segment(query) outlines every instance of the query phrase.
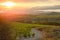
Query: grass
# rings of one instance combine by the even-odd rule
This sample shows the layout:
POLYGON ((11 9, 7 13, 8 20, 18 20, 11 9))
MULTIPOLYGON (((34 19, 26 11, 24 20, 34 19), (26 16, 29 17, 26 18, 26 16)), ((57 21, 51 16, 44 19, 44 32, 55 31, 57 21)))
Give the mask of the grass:
POLYGON ((48 28, 46 29, 51 28, 59 28, 60 26, 48 25, 44 25, 40 24, 42 25, 38 24, 32 24, 22 23, 16 22, 12 22, 11 25, 12 26, 16 29, 19 30, 23 30, 21 31, 25 30, 23 31, 28 30, 29 30, 33 27, 38 28, 48 28))
MULTIPOLYGON (((53 31, 53 29, 57 29, 60 28, 60 26, 48 25, 44 25, 40 24, 42 25, 38 24, 30 24, 17 22, 11 22, 10 25, 13 30, 16 30, 12 32, 14 32, 14 33, 18 35, 23 36, 23 35, 28 36, 32 27, 39 28, 43 28, 45 32, 46 31, 50 33, 52 33, 53 31), (15 33, 15 32, 16 32, 17 33, 15 33)), ((53 34, 54 34, 55 33, 53 33, 53 34)))

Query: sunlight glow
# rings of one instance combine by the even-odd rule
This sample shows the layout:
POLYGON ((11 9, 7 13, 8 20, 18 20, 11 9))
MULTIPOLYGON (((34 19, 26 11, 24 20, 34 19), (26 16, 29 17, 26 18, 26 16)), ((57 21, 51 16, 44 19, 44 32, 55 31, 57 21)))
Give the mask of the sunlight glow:
POLYGON ((12 7, 16 4, 13 2, 7 1, 9 2, 5 2, 1 4, 4 6, 8 7, 12 7))

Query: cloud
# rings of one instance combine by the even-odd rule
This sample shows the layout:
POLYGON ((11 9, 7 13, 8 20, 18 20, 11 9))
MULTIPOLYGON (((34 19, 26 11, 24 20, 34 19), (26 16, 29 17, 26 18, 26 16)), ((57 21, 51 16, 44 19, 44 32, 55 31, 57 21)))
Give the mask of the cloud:
MULTIPOLYGON (((10 1, 21 2, 45 2, 54 1, 52 2, 58 1, 59 3, 60 0, 10 0, 10 1)), ((3 1, 7 1, 9 0, 0 0, 0 2, 3 1)))
POLYGON ((49 1, 53 2, 57 2, 55 1, 59 2, 60 0, 14 0, 12 1, 21 2, 51 2, 49 1))
POLYGON ((53 10, 60 9, 60 5, 56 5, 54 6, 47 6, 39 7, 41 6, 30 8, 33 10, 53 10))
MULTIPOLYGON (((60 2, 60 0, 10 0, 10 1, 21 2, 60 2)), ((7 1, 9 0, 0 0, 0 2, 3 1, 7 1)))
POLYGON ((56 9, 60 9, 60 5, 57 5, 53 6, 49 6, 41 8, 41 10, 51 10, 56 9))
POLYGON ((45 2, 49 0, 14 0, 12 1, 19 2, 45 2))

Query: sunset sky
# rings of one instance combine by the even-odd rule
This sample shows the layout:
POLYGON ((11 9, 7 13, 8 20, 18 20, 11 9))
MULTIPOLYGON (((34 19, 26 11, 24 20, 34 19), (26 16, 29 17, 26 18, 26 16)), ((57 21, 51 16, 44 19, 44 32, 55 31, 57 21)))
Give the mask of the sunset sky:
POLYGON ((0 2, 3 3, 1 2, 11 1, 15 2, 17 5, 16 6, 24 7, 31 8, 29 7, 41 6, 51 6, 56 5, 60 5, 60 0, 1 0, 0 2))
MULTIPOLYGON (((18 12, 20 8, 20 11, 22 7, 24 9, 25 7, 25 9, 34 7, 38 6, 42 7, 43 6, 51 6, 60 5, 60 0, 0 0, 0 9, 2 8, 3 11, 4 7, 3 8, 1 4, 8 1, 14 2, 16 5, 12 8, 9 9, 10 10, 16 10, 14 11, 18 10, 18 12)), ((7 10, 7 8, 8 10, 7 6, 5 10, 7 10)), ((2 10, 0 10, 0 11, 1 11, 2 10)))
MULTIPOLYGON (((19 2, 22 2, 23 6, 27 5, 26 6, 26 7, 30 7, 41 6, 49 6, 56 5, 60 5, 60 0, 23 0, 19 2)), ((18 1, 20 0, 15 0, 18 1)))

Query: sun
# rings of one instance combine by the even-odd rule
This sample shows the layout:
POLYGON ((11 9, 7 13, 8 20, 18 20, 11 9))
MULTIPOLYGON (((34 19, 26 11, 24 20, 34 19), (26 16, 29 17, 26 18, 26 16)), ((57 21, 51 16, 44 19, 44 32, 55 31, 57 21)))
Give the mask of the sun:
POLYGON ((13 2, 7 1, 9 2, 5 2, 1 4, 4 6, 8 7, 12 7, 16 4, 13 2))

